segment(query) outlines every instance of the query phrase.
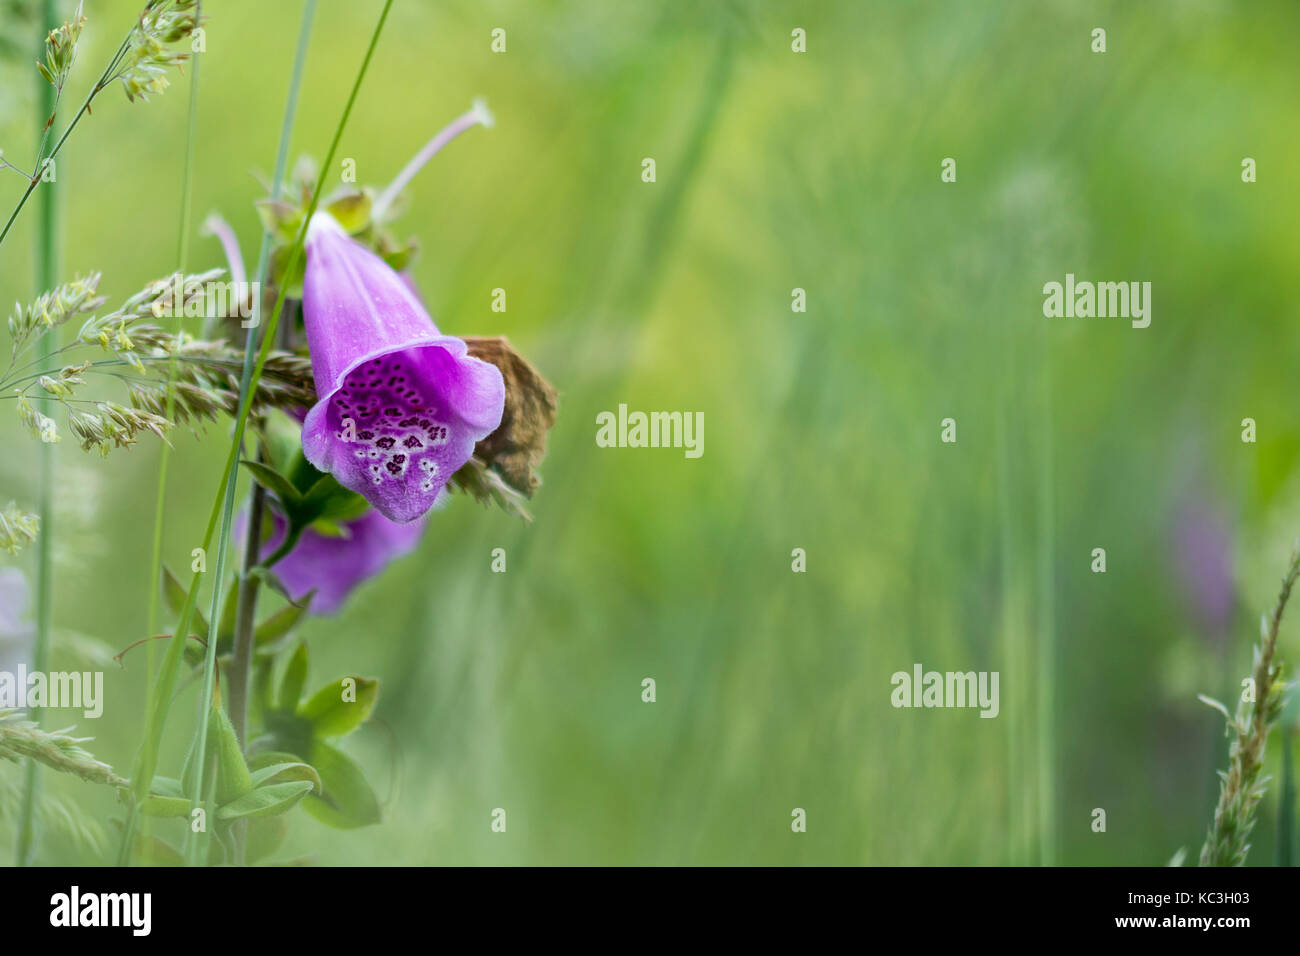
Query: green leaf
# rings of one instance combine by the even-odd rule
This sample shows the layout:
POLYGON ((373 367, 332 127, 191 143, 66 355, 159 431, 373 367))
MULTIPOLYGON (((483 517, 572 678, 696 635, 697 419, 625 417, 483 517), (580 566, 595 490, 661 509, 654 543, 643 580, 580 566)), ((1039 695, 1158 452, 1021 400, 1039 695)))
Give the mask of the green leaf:
POLYGON ((274 468, 264 463, 246 459, 242 459, 240 463, 249 470, 256 482, 276 495, 284 505, 287 510, 293 511, 301 502, 301 496, 298 491, 288 479, 274 468))
POLYGON ((281 200, 263 199, 254 203, 265 230, 284 243, 293 243, 301 226, 303 210, 293 204, 281 200))
POLYGON ((321 471, 307 461, 301 450, 301 425, 295 434, 297 442, 296 452, 291 462, 285 471, 297 489, 305 495, 326 473, 321 471))
POLYGON ((308 764, 293 760, 270 764, 252 772, 252 777, 255 787, 259 787, 270 784, 304 780, 312 783, 314 791, 320 792, 322 786, 319 774, 308 764))
POLYGON ((400 244, 387 234, 381 233, 377 239, 375 251, 393 270, 400 273, 408 267, 418 251, 418 242, 414 239, 400 244))
POLYGON ((181 781, 174 778, 155 776, 151 784, 151 789, 153 794, 166 797, 186 797, 181 781))
POLYGON ((291 712, 296 711, 305 685, 308 665, 308 653, 305 643, 300 643, 288 664, 280 685, 279 700, 279 709, 291 712))
POLYGON ((169 844, 156 836, 147 838, 140 834, 135 841, 135 847, 136 861, 142 866, 159 866, 176 867, 183 866, 185 862, 182 854, 169 844))
MULTIPOLYGON (((274 684, 273 680, 274 660, 268 653, 254 658, 253 692, 250 698, 251 710, 250 717, 264 723, 267 714, 274 710, 274 684)), ((250 761, 250 767, 257 765, 250 761)), ((249 747, 250 752, 254 749, 249 747)))
POLYGON ((281 847, 287 838, 289 826, 287 818, 283 816, 268 817, 249 819, 246 837, 245 862, 249 864, 260 862, 273 854, 281 847))
POLYGON ((218 764, 217 771, 217 802, 223 804, 247 794, 254 785, 231 721, 225 711, 215 705, 212 712, 218 764))
POLYGON ((303 802, 304 809, 320 822, 337 829, 352 829, 375 824, 381 821, 381 812, 378 800, 360 768, 353 760, 338 750, 320 741, 313 741, 308 757, 310 763, 319 772, 325 791, 319 796, 310 796, 303 802))
POLYGON ((295 780, 256 788, 220 807, 217 812, 218 819, 229 820, 244 818, 257 818, 273 816, 287 812, 300 802, 314 786, 310 780, 295 780))
POLYGON ((330 499, 320 517, 325 520, 336 522, 347 522, 360 517, 370 511, 370 503, 362 496, 354 492, 347 491, 345 495, 339 495, 330 499))
POLYGON ((140 803, 140 811, 147 816, 165 818, 187 816, 191 809, 191 800, 185 797, 149 795, 140 803))
POLYGON ((324 208, 342 227, 347 233, 354 235, 362 231, 370 225, 372 198, 367 192, 355 191, 331 200, 324 208))
POLYGON ((306 607, 290 604, 274 613, 256 627, 254 634, 254 640, 255 646, 262 646, 272 643, 290 632, 306 612, 306 607))
POLYGON ((369 509, 369 504, 364 497, 344 487, 331 475, 324 475, 313 484, 303 497, 301 507, 298 512, 302 522, 307 523, 319 518, 325 518, 335 520, 345 520, 358 517, 369 509))
POLYGON ((371 713, 377 700, 379 688, 379 680, 354 676, 335 681, 319 690, 299 711, 299 715, 311 721, 314 735, 323 738, 337 737, 349 734, 363 723, 371 713), (345 693, 354 699, 344 700, 345 693))
POLYGON ((250 757, 248 762, 251 770, 255 772, 281 763, 298 763, 302 760, 298 755, 283 751, 266 751, 261 751, 250 757))
POLYGON ((187 596, 187 592, 165 563, 161 569, 161 580, 162 596, 170 611, 175 614, 181 613, 187 596))
POLYGON ((350 531, 331 519, 322 518, 313 521, 309 527, 313 532, 322 537, 337 539, 345 539, 350 538, 350 531))
POLYGON ((306 598, 296 602, 283 583, 271 568, 256 567, 250 570, 249 575, 260 580, 262 584, 281 596, 290 604, 306 607, 308 602, 306 598))
MULTIPOLYGON (((161 580, 162 594, 165 602, 173 614, 179 615, 182 611, 187 598, 187 590, 169 569, 164 565, 161 570, 161 580)), ((197 607, 192 610, 192 630, 200 639, 207 640, 208 626, 206 619, 197 607)))
POLYGON ((271 257, 270 273, 276 286, 281 287, 289 298, 302 299, 302 287, 305 274, 306 256, 299 256, 291 273, 289 269, 292 245, 281 245, 273 251, 271 257))

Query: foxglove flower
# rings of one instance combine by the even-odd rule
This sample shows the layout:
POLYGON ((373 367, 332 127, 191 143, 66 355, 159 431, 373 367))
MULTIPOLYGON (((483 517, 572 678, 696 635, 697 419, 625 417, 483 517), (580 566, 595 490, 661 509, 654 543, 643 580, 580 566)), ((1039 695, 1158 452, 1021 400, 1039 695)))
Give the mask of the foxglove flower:
MULTIPOLYGON (((314 591, 308 609, 311 613, 324 615, 336 613, 356 587, 384 570, 391 562, 415 549, 427 525, 427 515, 406 523, 393 522, 371 509, 360 517, 340 524, 341 536, 324 535, 309 526, 302 534, 292 551, 274 565, 274 572, 294 601, 300 601, 314 591)), ((281 516, 273 513, 274 531, 262 547, 262 558, 270 556, 283 540, 287 525, 281 516)), ((240 526, 246 526, 246 518, 240 516, 240 526)), ((240 527, 236 532, 242 536, 245 527, 240 527)))
POLYGON ((506 400, 503 378, 496 366, 469 356, 463 339, 441 334, 410 288, 390 266, 356 241, 327 213, 317 213, 309 224, 302 307, 318 400, 308 413, 303 428, 303 454, 316 468, 333 475, 343 486, 366 497, 383 516, 397 522, 410 522, 427 512, 451 476, 469 460, 477 442, 497 430, 506 400))

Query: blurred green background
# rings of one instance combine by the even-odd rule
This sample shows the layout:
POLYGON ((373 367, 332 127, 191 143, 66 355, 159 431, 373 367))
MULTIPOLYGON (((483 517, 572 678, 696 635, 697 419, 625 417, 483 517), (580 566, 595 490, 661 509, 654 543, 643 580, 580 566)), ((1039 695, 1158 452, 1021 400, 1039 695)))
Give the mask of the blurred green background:
MULTIPOLYGON (((423 244, 413 274, 443 331, 507 335, 562 391, 531 527, 459 497, 435 517, 420 550, 359 590, 338 617, 308 623, 313 687, 342 672, 382 679, 376 722, 345 742, 386 800, 382 826, 340 833, 295 813, 288 855, 314 853, 323 864, 1163 864, 1181 847, 1198 854, 1228 751, 1221 720, 1195 694, 1233 699, 1300 522, 1300 404, 1290 399, 1300 354, 1293 290, 1300 245, 1292 160, 1300 149, 1294 43, 1300 11, 1292 2, 682 2, 398 0, 340 147, 364 183, 383 186, 434 131, 483 95, 498 127, 465 135, 420 174, 402 228, 423 244), (1041 287, 1070 271, 1080 279, 1153 282, 1153 324, 1143 331, 1113 319, 1044 319, 1041 287), (890 674, 913 666, 1001 673, 1001 715, 890 707, 890 674), (705 454, 595 447, 595 415, 618 407, 704 412, 705 454), (958 443, 939 442, 943 418, 957 419, 958 443), (490 311, 492 288, 508 290, 508 313, 490 311), (1241 182, 1242 157, 1258 161, 1258 183, 1241 182), (508 573, 490 573, 494 547, 507 549, 508 573), (1108 52, 1090 52, 1092 28, 1107 29, 1108 52), (958 182, 940 183, 943 158, 957 159, 958 182), (791 549, 807 549, 807 573, 791 573, 791 549), (489 51, 494 27, 507 29, 507 53, 489 51), (792 288, 807 290, 808 312, 791 313, 792 288), (657 183, 641 182, 642 158, 657 159, 657 183), (791 52, 792 28, 807 30, 807 53, 791 52), (807 833, 790 832, 794 807, 807 810, 807 833), (1096 547, 1107 549, 1107 574, 1089 570, 1096 547), (1258 443, 1240 441, 1246 416, 1258 422, 1258 443), (657 680, 657 703, 641 702, 644 677, 657 680), (1092 832, 1093 808, 1107 810, 1107 833, 1092 832), (508 811, 507 833, 489 828, 496 807, 508 811)), ((62 276, 102 269, 110 306, 175 266, 189 72, 148 104, 107 90, 58 160, 62 276)), ((218 245, 196 228, 212 209, 231 220, 251 267, 261 233, 252 204, 273 164, 301 4, 212 1, 200 81, 191 270, 223 265, 218 245)), ((144 637, 158 457, 152 443, 101 460, 58 446, 56 666, 144 637)), ((324 155, 381 3, 321 0, 291 152, 324 155)), ((167 500, 166 562, 183 569, 201 536, 228 444, 224 422, 199 442, 178 434, 167 500)), ((0 144, 15 161, 35 153, 34 23, 4 3, 0 144)), ((106 716, 79 724, 96 754, 126 772, 143 727, 143 659, 108 666, 106 716)), ((140 7, 139 0, 87 0, 89 22, 64 109, 70 113, 140 7)), ((0 496, 35 507, 37 449, 10 413, 0 420, 0 496)), ((32 298, 34 204, 0 252, 0 303, 32 298)), ((114 846, 111 793, 45 773, 46 788, 114 846)), ((111 862, 55 827, 45 834, 43 862, 111 862)), ((162 773, 176 773, 190 732, 193 692, 175 707, 162 773)), ((1251 863, 1276 859, 1277 784, 1265 798, 1251 863)), ((0 209, 17 200, 23 179, 0 170, 0 209)), ((1282 654, 1300 662, 1300 627, 1284 626, 1282 654)), ((0 828, 0 861, 12 860, 10 816, 0 828)), ((3 563, 34 571, 35 549, 3 563)))

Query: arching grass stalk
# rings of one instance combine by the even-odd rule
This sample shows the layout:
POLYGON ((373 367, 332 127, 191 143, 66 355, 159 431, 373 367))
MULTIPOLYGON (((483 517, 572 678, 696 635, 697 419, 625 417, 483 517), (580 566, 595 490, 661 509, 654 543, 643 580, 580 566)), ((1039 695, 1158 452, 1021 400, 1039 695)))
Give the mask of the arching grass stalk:
MULTIPOLYGON (((192 208, 192 181, 196 132, 200 56, 197 50, 192 56, 185 151, 183 160, 180 220, 178 228, 176 260, 178 273, 186 275, 192 208)), ((160 450, 151 560, 149 574, 146 634, 157 634, 165 506, 171 445, 163 441, 160 450)), ((146 650, 146 686, 152 685, 156 664, 156 652, 153 641, 149 641, 146 650)), ((168 387, 165 418, 175 420, 175 392, 168 387)), ((166 379, 169 383, 175 375, 175 353, 167 364, 166 379)), ((173 324, 172 333, 180 333, 182 318, 178 313, 173 324)), ((196 10, 196 19, 201 16, 202 6, 201 1, 196 10)))
MULTIPOLYGON (((220 607, 224 559, 233 512, 236 470, 242 446, 243 434, 255 386, 260 378, 268 356, 276 341, 276 332, 288 291, 288 284, 282 282, 270 320, 265 330, 255 366, 250 369, 251 348, 246 350, 246 359, 241 387, 241 405, 218 499, 221 504, 221 528, 213 594, 214 608, 220 607)), ((330 168, 391 7, 393 0, 386 0, 321 169, 330 168)), ((216 664, 216 641, 211 641, 205 659, 198 727, 194 742, 195 753, 205 754, 216 664)), ((292 275, 303 255, 307 226, 318 207, 324 185, 323 178, 315 184, 310 203, 289 254, 286 274, 292 275)), ((186 860, 193 865, 203 858, 207 834, 196 835, 186 830, 186 860)), ((195 794, 202 794, 204 761, 199 760, 195 794)), ((197 574, 185 606, 191 614, 197 590, 197 574)), ((175 636, 169 648, 169 657, 174 656, 171 649, 177 646, 175 636)))
MULTIPOLYGON (((38 540, 38 563, 36 597, 36 633, 33 660, 34 672, 47 671, 50 640, 52 607, 53 499, 55 461, 53 444, 42 442, 40 449, 38 472, 40 486, 38 512, 41 530, 38 540)), ((57 262, 55 192, 48 189, 42 193, 38 229, 35 281, 37 289, 50 289, 56 284, 57 262)), ((30 864, 36 848, 35 820, 40 784, 38 762, 29 759, 26 769, 15 861, 21 866, 30 864)), ((44 52, 47 30, 54 29, 55 21, 54 0, 44 0, 37 32, 38 62, 44 52)), ((50 83, 41 82, 41 95, 37 98, 38 122, 44 128, 55 108, 56 90, 50 83)), ((47 359, 53 347, 52 335, 41 336, 38 348, 41 356, 47 359)), ((41 721, 41 713, 38 709, 32 714, 38 729, 41 721)), ((10 220, 11 225, 18 212, 17 208, 10 220)), ((39 177, 39 158, 35 175, 39 177)))
MULTIPOLYGON (((112 82, 114 74, 128 50, 131 37, 136 28, 134 23, 110 61, 47 156, 38 156, 27 188, 12 211, 0 233, 0 244, 5 239, 25 204, 41 183, 42 168, 46 160, 51 160, 55 158, 83 116, 88 112, 95 97, 112 82)), ((38 62, 43 56, 47 31, 52 28, 56 22, 51 0, 47 0, 44 6, 39 34, 38 62)), ((44 88, 39 108, 43 111, 40 120, 43 127, 54 111, 53 87, 43 83, 44 88)), ((44 133, 40 142, 44 143, 44 133)), ((41 288, 49 288, 48 283, 41 288)))

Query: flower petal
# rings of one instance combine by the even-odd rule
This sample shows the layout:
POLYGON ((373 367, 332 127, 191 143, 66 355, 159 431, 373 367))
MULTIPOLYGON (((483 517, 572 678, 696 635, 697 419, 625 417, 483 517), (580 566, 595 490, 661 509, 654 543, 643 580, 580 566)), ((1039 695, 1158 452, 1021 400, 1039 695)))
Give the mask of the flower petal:
MULTIPOLYGON (((343 526, 346 537, 325 536, 308 527, 290 553, 274 566, 273 571, 296 602, 315 590, 308 610, 315 614, 332 614, 337 612, 354 589, 368 579, 382 572, 392 561, 416 548, 427 524, 427 517, 407 523, 392 522, 373 510, 343 526)), ((282 542, 285 531, 285 520, 273 512, 274 532, 263 547, 263 558, 268 555, 282 542)))
POLYGON ((333 474, 342 485, 365 496, 386 517, 403 523, 426 513, 450 477, 471 457, 475 443, 499 427, 504 406, 505 386, 498 368, 468 355, 464 340, 441 334, 402 278, 377 256, 347 236, 331 218, 317 214, 309 231, 303 309, 318 398, 303 424, 303 454, 315 467, 333 474))

